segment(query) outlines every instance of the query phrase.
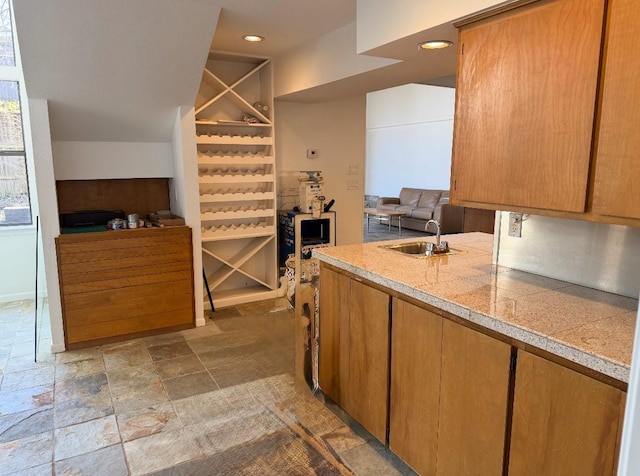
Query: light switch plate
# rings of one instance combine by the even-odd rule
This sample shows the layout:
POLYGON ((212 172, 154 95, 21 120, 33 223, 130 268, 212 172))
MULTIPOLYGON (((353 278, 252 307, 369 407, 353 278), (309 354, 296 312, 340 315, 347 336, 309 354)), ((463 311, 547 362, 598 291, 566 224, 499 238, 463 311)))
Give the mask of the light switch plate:
POLYGON ((348 164, 347 167, 347 175, 358 175, 359 173, 359 166, 356 164, 348 164))

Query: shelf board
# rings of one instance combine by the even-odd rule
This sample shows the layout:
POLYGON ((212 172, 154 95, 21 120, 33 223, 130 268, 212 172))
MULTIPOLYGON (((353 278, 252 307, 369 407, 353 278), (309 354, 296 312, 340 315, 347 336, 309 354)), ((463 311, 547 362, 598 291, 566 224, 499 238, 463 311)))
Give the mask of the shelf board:
POLYGON ((260 210, 231 211, 209 212, 201 213, 201 221, 226 220, 252 218, 273 217, 275 214, 275 209, 264 209, 260 210))
POLYGON ((248 228, 234 229, 222 231, 202 231, 202 235, 201 241, 206 242, 244 238, 261 237, 275 235, 275 226, 266 226, 264 227, 248 228))
POLYGON ((267 200, 271 200, 275 199, 275 192, 248 192, 246 193, 231 193, 209 194, 204 194, 200 195, 200 203, 236 202, 245 201, 267 200))
POLYGON ((204 166, 209 165, 250 165, 257 164, 262 165, 266 164, 271 166, 275 161, 273 156, 257 155, 217 155, 213 156, 203 155, 198 155, 198 165, 204 166))
POLYGON ((239 174, 237 175, 221 175, 203 176, 199 176, 199 184, 214 184, 237 183, 269 183, 274 181, 274 174, 256 175, 243 175, 239 174))
POLYGON ((272 127, 272 123, 250 123, 242 121, 236 121, 230 122, 222 121, 200 120, 196 120, 195 123, 196 125, 211 126, 234 127, 260 128, 272 127))
MULTIPOLYGON (((269 287, 261 286, 250 286, 252 287, 247 287, 230 290, 212 292, 212 297, 216 308, 222 308, 235 305, 274 298, 277 296, 277 290, 269 287)), ((209 304, 208 300, 205 300, 205 308, 209 308, 209 304)))
POLYGON ((196 136, 196 143, 200 145, 273 145, 273 137, 255 137, 247 136, 243 137, 239 136, 225 135, 220 136, 216 135, 211 136, 205 135, 196 136))

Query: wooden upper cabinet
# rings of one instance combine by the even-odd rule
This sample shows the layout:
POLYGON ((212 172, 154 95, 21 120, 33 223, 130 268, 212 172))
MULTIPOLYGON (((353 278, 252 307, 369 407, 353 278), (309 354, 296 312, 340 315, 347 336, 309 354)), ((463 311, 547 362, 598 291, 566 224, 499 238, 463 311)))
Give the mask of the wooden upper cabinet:
POLYGON ((499 14, 461 28, 455 115, 451 191, 452 204, 478 204, 483 208, 524 207, 569 212, 584 212, 586 207, 601 44, 604 16, 604 0, 545 0, 499 14))
POLYGON ((533 475, 570 475, 601 476, 614 474, 622 412, 624 412, 624 392, 601 382, 521 350, 518 355, 514 401, 509 467, 509 476, 533 475))
POLYGON ((609 8, 601 91, 601 104, 595 163, 594 192, 592 210, 596 214, 640 219, 640 133, 640 86, 638 82, 638 76, 640 72, 640 57, 636 54, 640 24, 640 3, 636 0, 617 0, 609 2, 609 8))

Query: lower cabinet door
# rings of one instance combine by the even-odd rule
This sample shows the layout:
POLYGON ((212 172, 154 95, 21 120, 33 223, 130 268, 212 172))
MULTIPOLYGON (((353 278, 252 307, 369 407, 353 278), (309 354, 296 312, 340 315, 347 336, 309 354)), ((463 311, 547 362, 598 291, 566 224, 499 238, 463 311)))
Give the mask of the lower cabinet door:
POLYGON ((503 471, 511 368, 511 345, 445 319, 443 323, 442 358, 439 429, 437 464, 437 474, 456 476, 464 475, 485 476, 501 475, 503 471))
POLYGON ((395 298, 393 304, 391 358, 390 419, 389 448, 417 472, 422 475, 435 474, 437 448, 439 395, 442 333, 443 320, 440 316, 395 298))
POLYGON ((340 375, 339 381, 340 394, 339 399, 341 407, 361 424, 381 442, 386 443, 387 412, 389 372, 389 295, 355 280, 351 278, 348 324, 340 336, 340 375))
POLYGON ((350 286, 350 278, 321 266, 320 271, 320 311, 319 368, 319 384, 324 394, 341 406, 339 382, 341 356, 340 355, 340 335, 348 330, 349 316, 350 286))
POLYGON ((563 475, 598 476, 614 474, 621 420, 620 413, 624 411, 624 392, 601 382, 521 350, 518 357, 514 403, 509 476, 530 475, 563 475))

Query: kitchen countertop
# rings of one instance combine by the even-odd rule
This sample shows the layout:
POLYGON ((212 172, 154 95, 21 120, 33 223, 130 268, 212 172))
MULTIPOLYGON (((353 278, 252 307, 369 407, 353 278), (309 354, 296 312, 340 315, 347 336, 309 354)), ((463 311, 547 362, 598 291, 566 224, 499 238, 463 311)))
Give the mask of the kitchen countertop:
POLYGON ((313 256, 324 262, 385 287, 414 298, 474 323, 602 373, 624 382, 628 381, 638 304, 638 300, 492 264, 493 235, 482 233, 468 233, 443 236, 450 246, 463 252, 424 259, 420 259, 384 249, 379 245, 416 241, 414 238, 314 249, 313 256))

